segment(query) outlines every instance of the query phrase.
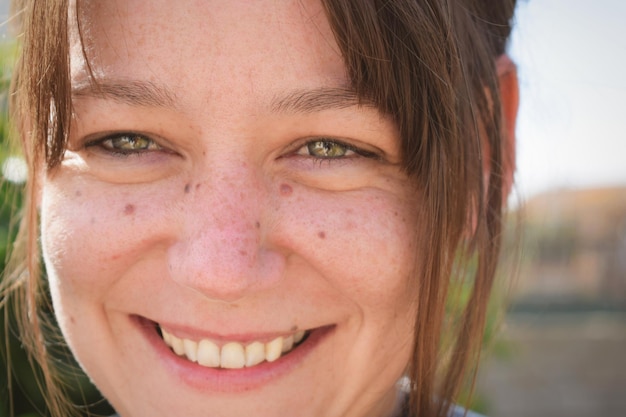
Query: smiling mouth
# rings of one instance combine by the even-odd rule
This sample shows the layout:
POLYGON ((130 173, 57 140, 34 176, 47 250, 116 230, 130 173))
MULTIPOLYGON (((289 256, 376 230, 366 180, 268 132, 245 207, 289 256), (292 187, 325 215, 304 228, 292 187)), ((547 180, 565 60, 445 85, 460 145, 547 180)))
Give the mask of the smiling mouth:
POLYGON ((244 344, 234 341, 227 342, 221 345, 207 339, 195 340, 180 338, 160 328, 162 338, 175 354, 190 361, 205 367, 229 369, 240 369, 257 365, 266 362, 273 362, 294 349, 305 340, 309 332, 299 331, 289 335, 277 337, 268 342, 254 341, 244 344))

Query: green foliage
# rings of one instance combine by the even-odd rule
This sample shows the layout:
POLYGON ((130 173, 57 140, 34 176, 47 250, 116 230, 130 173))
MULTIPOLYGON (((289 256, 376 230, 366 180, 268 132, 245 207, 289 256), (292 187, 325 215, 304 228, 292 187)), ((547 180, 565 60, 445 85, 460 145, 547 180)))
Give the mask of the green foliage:
MULTIPOLYGON (((515 346, 501 337, 502 326, 507 312, 508 295, 512 284, 511 279, 515 276, 519 261, 518 254, 520 240, 519 219, 516 215, 511 215, 507 218, 503 234, 503 244, 500 265, 497 270, 493 286, 487 307, 479 361, 478 366, 488 358, 494 358, 501 361, 511 361, 515 355, 515 346)), ((446 305, 446 314, 449 327, 444 335, 443 342, 444 351, 452 343, 463 313, 470 301, 474 287, 474 280, 478 267, 478 258, 476 254, 468 255, 461 251, 457 254, 456 263, 456 272, 452 281, 446 305)), ((474 376, 471 371, 467 380, 456 401, 466 408, 485 415, 490 415, 491 407, 486 394, 475 389, 474 376)))
MULTIPOLYGON (((31 366, 17 336, 16 322, 9 309, 1 309, 0 314, 0 320, 3 324, 0 328, 0 340, 4 342, 0 347, 0 354, 2 358, 0 362, 0 417, 10 416, 12 412, 17 417, 40 416, 35 410, 44 410, 43 398, 34 377, 34 371, 31 366)), ((8 109, 8 95, 11 73, 11 67, 16 51, 15 45, 11 43, 0 44, 0 166, 4 167, 7 160, 13 160, 16 164, 21 160, 9 142, 10 129, 7 115, 8 109)), ((0 183, 0 266, 3 272, 11 243, 15 237, 16 227, 14 220, 14 214, 18 212, 22 202, 21 194, 22 190, 22 183, 6 180, 3 171, 3 177, 0 183)))

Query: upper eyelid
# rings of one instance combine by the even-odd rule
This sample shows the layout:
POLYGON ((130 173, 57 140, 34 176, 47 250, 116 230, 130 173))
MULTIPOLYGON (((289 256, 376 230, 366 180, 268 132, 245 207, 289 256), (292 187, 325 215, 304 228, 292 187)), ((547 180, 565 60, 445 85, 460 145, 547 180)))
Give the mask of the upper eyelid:
POLYGON ((87 151, 99 153, 116 157, 145 157, 149 154, 160 153, 179 154, 171 148, 163 145, 159 140, 155 140, 152 135, 131 131, 116 131, 112 132, 96 133, 92 135, 87 135, 78 146, 78 149, 83 149, 87 151), (156 149, 119 149, 112 146, 104 145, 104 142, 124 136, 140 136, 150 141, 156 145, 156 149))
POLYGON ((343 146, 361 156, 379 159, 383 159, 384 155, 383 151, 377 148, 373 149, 369 149, 364 145, 354 144, 352 140, 348 139, 338 138, 330 136, 309 136, 311 137, 306 137, 296 142, 291 148, 291 152, 295 152, 313 142, 323 141, 335 143, 343 146))
MULTIPOLYGON (((373 146, 361 145, 357 141, 350 139, 336 137, 329 135, 321 135, 317 136, 312 136, 304 137, 293 142, 287 149, 289 153, 295 152, 313 142, 323 141, 335 143, 345 147, 356 154, 363 157, 381 160, 385 159, 385 152, 373 146)), ((140 136, 154 142, 159 148, 176 152, 171 144, 165 139, 158 135, 147 132, 130 130, 118 130, 98 132, 86 135, 80 140, 81 147, 85 147, 95 146, 107 140, 111 140, 124 135, 135 136, 140 136)))
POLYGON ((97 145, 107 140, 110 140, 124 136, 137 136, 142 137, 151 141, 162 148, 170 148, 166 141, 159 136, 147 133, 129 130, 127 131, 122 131, 100 132, 87 135, 81 139, 82 146, 87 147, 97 145))

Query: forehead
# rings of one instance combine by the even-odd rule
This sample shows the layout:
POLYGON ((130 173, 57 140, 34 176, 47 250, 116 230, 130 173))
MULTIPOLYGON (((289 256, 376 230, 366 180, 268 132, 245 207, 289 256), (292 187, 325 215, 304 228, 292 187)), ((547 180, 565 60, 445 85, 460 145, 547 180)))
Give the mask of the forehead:
POLYGON ((96 77, 123 79, 138 79, 167 84, 175 89, 186 88, 189 95, 207 93, 210 89, 212 95, 241 93, 264 94, 291 88, 313 88, 346 84, 345 69, 322 5, 318 1, 288 0, 233 1, 187 0, 174 3, 168 0, 78 0, 72 10, 80 23, 80 38, 76 24, 71 28, 72 36, 71 62, 73 83, 83 81, 87 73, 83 55, 83 50, 96 77))

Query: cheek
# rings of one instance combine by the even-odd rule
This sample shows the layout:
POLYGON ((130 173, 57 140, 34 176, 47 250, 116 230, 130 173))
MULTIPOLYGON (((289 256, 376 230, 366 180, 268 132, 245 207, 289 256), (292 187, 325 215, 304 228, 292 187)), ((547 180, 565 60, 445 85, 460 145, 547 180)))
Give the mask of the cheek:
POLYGON ((298 256, 303 258, 310 269, 297 277, 299 284, 306 280, 307 272, 312 273, 316 281, 324 286, 324 290, 309 296, 318 309, 325 297, 332 300, 331 311, 339 306, 347 312, 346 320, 341 322, 343 340, 337 344, 337 351, 345 350, 351 352, 341 368, 360 382, 387 381, 391 385, 403 371, 410 357, 415 316, 417 280, 419 273, 415 265, 418 255, 416 240, 418 222, 416 204, 405 197, 408 193, 390 192, 386 190, 367 189, 346 193, 314 193, 294 191, 293 195, 283 201, 278 211, 282 220, 277 234, 285 239, 284 244, 289 245, 298 256))
MULTIPOLYGON (((357 190, 348 192, 327 192, 283 184, 277 186, 265 202, 250 210, 259 211, 251 218, 249 234, 264 233, 269 241, 289 258, 303 259, 307 266, 304 273, 321 278, 330 289, 357 305, 361 310, 378 311, 408 305, 413 299, 411 291, 407 291, 415 272, 413 267, 416 254, 414 203, 405 198, 408 193, 374 189, 357 190)), ((194 204, 173 204, 172 201, 185 201, 203 190, 182 185, 145 189, 138 193, 116 187, 81 187, 74 182, 59 181, 45 185, 42 204, 42 242, 45 261, 53 292, 65 296, 68 303, 75 304, 90 300, 105 301, 117 282, 127 276, 141 274, 143 265, 148 262, 165 267, 168 249, 179 240, 189 238, 184 232, 184 223, 199 224, 194 204)), ((245 195, 241 202, 233 201, 226 209, 245 204, 245 195)), ((229 213, 212 212, 210 217, 229 217, 229 213)), ((219 211, 220 204, 205 204, 219 211)))
POLYGON ((108 287, 131 265, 136 262, 136 258, 149 241, 156 238, 151 231, 156 230, 151 225, 163 217, 154 207, 163 207, 162 202, 150 198, 134 196, 130 193, 115 192, 115 190, 99 189, 92 191, 87 187, 74 186, 59 182, 45 184, 41 206, 42 246, 46 268, 53 292, 55 287, 67 296, 80 295, 104 296, 108 287))
POLYGON ((277 236, 283 239, 282 244, 289 247, 307 262, 336 288, 363 307, 375 309, 386 303, 411 303, 410 293, 407 289, 415 272, 414 267, 416 252, 416 228, 415 204, 402 196, 407 194, 373 189, 361 190, 345 193, 323 193, 296 190, 293 194, 283 198, 277 212, 279 220, 277 236))

